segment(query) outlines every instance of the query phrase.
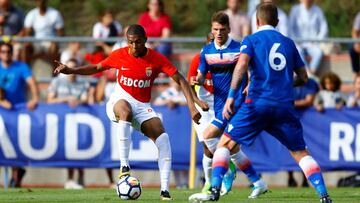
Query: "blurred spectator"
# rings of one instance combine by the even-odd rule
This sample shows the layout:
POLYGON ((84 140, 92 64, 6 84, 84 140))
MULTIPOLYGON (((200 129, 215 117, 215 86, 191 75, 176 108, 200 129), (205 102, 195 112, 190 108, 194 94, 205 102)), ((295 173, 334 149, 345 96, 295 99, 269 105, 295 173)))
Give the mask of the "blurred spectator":
POLYGON ((261 0, 248 0, 247 6, 248 4, 248 10, 247 14, 249 18, 256 12, 256 8, 259 3, 260 5, 261 0))
MULTIPOLYGON (((120 37, 122 36, 122 26, 118 21, 114 20, 114 18, 113 13, 109 10, 108 10, 103 13, 102 13, 100 17, 100 21, 96 23, 93 27, 93 37, 96 38, 120 37)), ((105 51, 105 53, 109 54, 112 50, 112 46, 116 43, 112 42, 97 42, 97 46, 101 46, 105 51)))
POLYGON ((69 44, 67 48, 61 53, 60 60, 61 63, 65 63, 69 61, 71 59, 76 59, 77 63, 78 64, 82 65, 84 61, 84 57, 82 53, 81 52, 81 44, 78 42, 69 42, 69 44))
POLYGON ((295 108, 299 109, 303 109, 311 107, 314 105, 314 101, 317 93, 318 93, 319 89, 319 85, 318 84, 314 79, 310 78, 309 78, 308 82, 303 86, 295 87, 294 90, 294 96, 295 100, 294 103, 295 108))
MULTIPOLYGON (((296 109, 305 109, 313 106, 316 95, 317 94, 319 90, 319 86, 317 82, 313 79, 309 78, 308 82, 303 86, 295 87, 294 90, 294 105, 296 109)), ((294 171, 288 171, 288 186, 291 187, 297 187, 297 183, 294 177, 293 172, 294 171)), ((303 178, 302 187, 307 187, 309 186, 307 180, 307 179, 303 173, 302 172, 303 178)))
MULTIPOLYGON (((280 33, 286 36, 288 36, 288 19, 287 15, 283 10, 278 7, 278 16, 279 22, 276 28, 280 33)), ((257 30, 256 16, 256 12, 254 12, 251 17, 251 27, 252 33, 255 33, 257 30)), ((262 0, 263 3, 272 3, 277 4, 277 0, 262 0)))
POLYGON ((123 40, 119 41, 116 42, 113 46, 112 52, 113 51, 120 48, 126 47, 128 46, 126 34, 129 27, 130 26, 126 26, 123 30, 123 38, 124 36, 123 40))
MULTIPOLYGON (((352 66, 352 70, 355 76, 360 76, 360 43, 355 43, 351 45, 350 52, 352 66)), ((352 32, 352 38, 355 39, 360 39, 360 12, 358 12, 353 23, 352 32)))
MULTIPOLYGON (((8 35, 9 36, 19 36, 23 35, 22 29, 23 31, 24 14, 22 10, 12 5, 11 0, 0 0, 0 36, 8 35)), ((20 55, 21 45, 18 43, 13 43, 14 46, 13 57, 14 60, 18 60, 20 59, 20 55)))
MULTIPOLYGON (((321 8, 314 4, 314 0, 300 0, 300 4, 293 6, 290 13, 289 20, 289 36, 294 39, 324 39, 328 34, 328 27, 326 19, 323 12, 321 8)), ((303 60, 306 64, 308 72, 312 74, 316 74, 321 62, 323 56, 323 52, 319 46, 319 43, 305 42, 298 44, 299 52, 303 60), (306 56, 310 56, 310 61, 308 64, 306 56)))
MULTIPOLYGON (((162 0, 148 0, 147 4, 148 8, 146 12, 142 13, 139 18, 138 24, 142 25, 146 31, 147 37, 157 37, 166 38, 170 37, 171 33, 172 25, 170 17, 165 13, 164 8, 164 4, 162 0)), ((166 42, 157 42, 153 43, 148 43, 147 46, 154 49, 160 53, 168 57, 171 55, 172 51, 171 44, 166 42)))
MULTIPOLYGON (((170 79, 170 87, 168 88, 164 91, 157 97, 153 103, 153 105, 159 105, 157 106, 165 105, 169 107, 167 108, 173 109, 180 105, 180 106, 185 105, 183 106, 187 105, 186 99, 184 95, 181 90, 180 86, 174 81, 170 79)), ((186 189, 188 186, 187 181, 188 183, 188 170, 173 170, 175 178, 176 183, 176 187, 179 189, 186 189)))
MULTIPOLYGON (((89 53, 86 53, 84 58, 86 63, 93 64, 97 64, 99 63, 107 57, 107 56, 103 48, 104 47, 99 46, 95 46, 93 52, 89 53)), ((93 75, 93 77, 98 78, 99 78, 104 74, 101 72, 93 75)))
POLYGON ((0 35, 7 35, 11 36, 18 35, 20 34, 23 28, 24 16, 24 14, 22 10, 12 5, 11 0, 0 0, 0 35))
POLYGON ((350 107, 360 107, 360 76, 357 76, 354 81, 354 91, 349 97, 347 102, 347 106, 350 107))
MULTIPOLYGON (((50 85, 48 89, 47 102, 50 103, 67 103, 70 107, 74 108, 79 105, 83 104, 87 104, 89 100, 88 97, 89 83, 82 80, 77 80, 77 76, 73 74, 74 75, 68 75, 61 77, 57 77, 52 80, 50 85)), ((83 180, 84 174, 83 169, 78 168, 79 176, 78 183, 74 179, 74 168, 68 168, 68 179, 64 187, 66 189, 83 189, 83 180)), ((77 59, 70 59, 66 64, 67 66, 72 67, 77 67, 77 59)))
MULTIPOLYGON (((25 30, 25 35, 28 36, 34 35, 37 38, 55 37, 64 35, 64 24, 63 19, 59 11, 53 8, 47 6, 47 0, 36 0, 37 8, 30 10, 28 14, 26 15, 24 24, 25 30)), ((58 58, 58 46, 55 42, 43 41, 42 42, 35 44, 35 49, 39 54, 34 55, 34 48, 31 44, 27 43, 25 47, 25 54, 24 59, 28 62, 35 57, 40 57, 42 56, 52 62, 53 60, 58 58)))
MULTIPOLYGON (((11 106, 26 102, 26 86, 28 86, 30 90, 31 94, 31 99, 25 104, 29 110, 33 110, 37 106, 39 96, 38 91, 37 85, 33 77, 30 69, 27 64, 19 61, 13 61, 12 57, 13 51, 12 45, 8 43, 0 44, 0 84, 4 94, 3 98, 10 102, 11 106)), ((22 168, 14 167, 12 170, 12 177, 10 181, 10 187, 20 187, 22 179, 26 171, 22 168)))
POLYGON ((335 108, 339 110, 345 105, 345 100, 343 95, 340 91, 341 81, 338 75, 334 74, 336 73, 327 73, 322 77, 320 82, 321 86, 321 90, 318 94, 315 100, 315 107, 317 111, 322 112, 324 111, 324 108, 335 108))
MULTIPOLYGON (((81 104, 88 104, 88 95, 89 83, 83 80, 78 80, 76 74, 71 75, 67 75, 62 77, 55 77, 51 82, 48 90, 47 101, 49 103, 67 103, 71 107, 75 107, 81 104)), ((77 67, 77 59, 71 59, 65 64, 71 67, 77 67)))
POLYGON ((164 91, 157 97, 153 103, 155 105, 166 105, 171 109, 172 109, 180 105, 187 105, 186 99, 182 92, 180 87, 175 81, 171 80, 170 81, 170 87, 168 88, 164 91))
POLYGON ((13 49, 12 45, 8 43, 0 44, 0 58, 1 62, 0 67, 0 83, 3 88, 5 92, 5 98, 13 105, 26 102, 26 84, 30 88, 31 94, 31 99, 27 103, 27 109, 33 110, 36 106, 38 102, 38 90, 36 82, 32 76, 32 72, 27 64, 19 61, 13 61, 12 57, 13 49))
POLYGON ((0 107, 7 109, 11 109, 12 107, 11 103, 7 100, 6 100, 5 96, 5 92, 1 87, 0 90, 0 107))
POLYGON ((224 12, 229 16, 230 26, 230 37, 235 40, 239 41, 244 37, 250 34, 250 20, 246 14, 241 11, 240 12, 240 8, 242 0, 227 0, 227 8, 224 12))

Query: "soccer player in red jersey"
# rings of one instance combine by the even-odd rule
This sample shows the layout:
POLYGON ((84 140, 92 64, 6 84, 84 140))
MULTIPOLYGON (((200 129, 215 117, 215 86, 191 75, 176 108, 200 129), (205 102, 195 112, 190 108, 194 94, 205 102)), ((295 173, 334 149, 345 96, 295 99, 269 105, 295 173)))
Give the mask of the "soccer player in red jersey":
POLYGON ((160 173, 161 185, 161 189, 160 200, 172 200, 169 191, 169 183, 171 168, 171 150, 168 135, 165 131, 160 119, 151 107, 149 102, 151 97, 151 89, 155 79, 160 72, 164 72, 167 74, 180 85, 185 95, 192 118, 198 124, 201 116, 195 107, 193 98, 190 91, 190 86, 184 78, 171 63, 170 61, 160 54, 153 50, 145 47, 147 39, 145 31, 142 26, 136 24, 130 26, 126 34, 128 42, 128 47, 121 48, 112 52, 105 60, 95 65, 91 64, 75 68, 70 68, 56 61, 57 65, 54 73, 90 75, 112 68, 117 69, 117 85, 107 104, 106 110, 108 117, 118 125, 117 132, 119 136, 121 168, 119 178, 130 175, 130 169, 128 160, 131 140, 131 133, 130 128, 131 126, 140 131, 154 142, 159 151, 159 157, 158 161, 160 173))

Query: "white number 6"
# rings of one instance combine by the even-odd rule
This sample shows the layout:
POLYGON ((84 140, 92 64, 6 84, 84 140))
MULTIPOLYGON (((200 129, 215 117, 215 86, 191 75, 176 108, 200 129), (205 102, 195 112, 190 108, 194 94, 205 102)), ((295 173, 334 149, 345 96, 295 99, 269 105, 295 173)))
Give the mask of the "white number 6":
POLYGON ((285 68, 286 64, 286 59, 284 55, 279 52, 276 52, 279 47, 282 44, 278 43, 274 43, 270 51, 269 58, 269 63, 272 69, 274 69, 276 71, 280 71, 285 68), (279 64, 275 64, 275 59, 281 60, 279 64))

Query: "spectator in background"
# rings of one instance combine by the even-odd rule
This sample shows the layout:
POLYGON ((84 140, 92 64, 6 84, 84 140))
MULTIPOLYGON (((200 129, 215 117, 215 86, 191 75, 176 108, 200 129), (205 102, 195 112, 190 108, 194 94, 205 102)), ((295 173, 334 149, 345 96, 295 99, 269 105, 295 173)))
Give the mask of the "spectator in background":
POLYGON ((229 16, 230 26, 230 37, 240 42, 242 38, 250 34, 250 20, 246 14, 239 10, 242 2, 242 0, 227 0, 227 9, 223 12, 225 13, 229 16))
POLYGON ((11 0, 0 0, 0 35, 4 35, 15 36, 20 34, 23 28, 24 16, 24 15, 23 11, 16 7, 11 4, 11 0))
MULTIPOLYGON (((166 38, 170 37, 171 33, 172 25, 170 17, 165 13, 164 8, 164 4, 162 0, 148 0, 147 4, 148 8, 146 12, 142 13, 139 18, 138 23, 139 24, 144 27, 145 31, 146 31, 147 37, 155 37, 166 38)), ((150 42, 146 45, 150 48, 152 48, 164 55, 168 57, 171 55, 172 51, 171 44, 166 42, 150 42)))
MULTIPOLYGON (((9 36, 19 36, 23 35, 22 29, 23 31, 24 14, 22 10, 12 5, 11 0, 0 0, 0 36, 8 35, 9 36)), ((13 59, 15 60, 19 60, 20 59, 20 55, 21 45, 18 43, 13 43, 14 47, 13 59)))
POLYGON ((322 77, 320 82, 321 86, 321 90, 317 96, 315 100, 315 107, 318 112, 323 112, 325 107, 326 108, 335 108, 339 111, 345 104, 345 100, 343 95, 340 90, 341 82, 339 76, 334 73, 328 72, 330 73, 327 73, 322 77))
MULTIPOLYGON (((360 43, 354 43, 353 45, 352 43, 350 50, 350 54, 352 66, 352 70, 355 76, 355 77, 360 76, 360 43)), ((358 12, 353 23, 352 32, 352 38, 355 39, 360 39, 360 12, 358 12)))
POLYGON ((77 62, 77 64, 83 64, 84 62, 84 57, 82 53, 81 52, 81 44, 78 42, 69 42, 68 47, 61 53, 60 60, 61 63, 65 63, 69 61, 71 59, 75 59, 77 62))
MULTIPOLYGON (((31 9, 27 15, 26 15, 24 24, 25 30, 25 36, 31 36, 33 35, 37 38, 55 37, 64 35, 64 24, 63 19, 59 11, 53 8, 47 6, 47 0, 36 0, 37 8, 31 9)), ((25 44, 25 59, 28 63, 34 57, 43 57, 51 62, 59 57, 58 54, 58 46, 55 42, 43 41, 35 45, 36 52, 39 52, 39 54, 34 55, 34 48, 30 43, 25 44)))
POLYGON ((248 4, 248 9, 247 14, 249 18, 255 13, 256 13, 256 8, 259 3, 260 5, 261 0, 248 0, 247 6, 248 4))
MULTIPOLYGON (((323 12, 321 8, 314 4, 314 0, 300 0, 300 4, 293 6, 290 13, 289 20, 289 36, 294 39, 324 39, 328 34, 328 27, 326 19, 323 12)), ((309 73, 315 75, 320 65, 323 56, 323 52, 319 46, 319 43, 305 42, 298 44, 299 52, 304 62, 309 73), (311 58, 308 64, 306 56, 310 56, 311 58)))
POLYGON ((360 76, 357 76, 354 81, 354 91, 349 97, 347 102, 347 106, 351 108, 352 107, 360 107, 360 76))
MULTIPOLYGON (((88 104, 89 99, 88 97, 89 83, 82 81, 77 80, 77 75, 67 75, 62 77, 57 77, 52 80, 48 90, 47 98, 47 102, 51 104, 56 103, 63 103, 67 104, 71 107, 74 108, 79 105, 84 104, 88 104)), ((68 179, 64 187, 66 189, 82 189, 84 184, 83 183, 84 172, 83 169, 78 168, 79 176, 78 183, 74 179, 74 168, 68 168, 68 179)), ((67 66, 72 67, 77 67, 77 59, 70 59, 66 64, 67 66)))
MULTIPOLYGON (((11 44, 7 43, 0 44, 0 84, 5 94, 4 98, 11 103, 11 107, 21 103, 25 103, 27 101, 26 96, 26 86, 28 86, 30 90, 31 94, 31 99, 26 103, 27 109, 31 110, 35 109, 38 102, 39 96, 37 85, 33 77, 30 69, 27 64, 19 61, 13 61, 13 48, 11 44)), ((12 177, 10 181, 10 187, 20 187, 22 179, 25 174, 25 169, 16 167, 12 168, 12 177)))
MULTIPOLYGON (((187 102, 185 97, 181 90, 181 88, 175 81, 171 80, 170 81, 170 87, 168 88, 164 91, 157 97, 153 103, 153 105, 160 106, 166 105, 169 109, 173 109, 177 107, 178 106, 186 106, 187 102)), ((188 178, 188 170, 173 170, 177 189, 186 189, 188 186, 188 182, 187 184, 188 178)))
MULTIPOLYGON (((314 106, 314 102, 317 92, 318 94, 319 88, 318 84, 314 79, 310 78, 309 78, 307 83, 305 85, 296 87, 294 89, 294 105, 296 109, 305 109, 314 106)), ((293 172, 294 171, 288 171, 288 186, 291 187, 297 187, 297 183, 294 177, 293 172)), ((302 187, 307 187, 309 186, 307 180, 307 179, 303 173, 303 178, 302 187)))
POLYGON ((168 88, 164 91, 157 97, 153 103, 155 105, 166 105, 171 109, 172 109, 178 106, 187 105, 186 99, 182 92, 180 87, 177 83, 172 80, 170 80, 170 87, 168 88))
MULTIPOLYGON (((121 37, 122 35, 122 26, 118 21, 114 20, 114 16, 112 12, 110 10, 106 10, 105 12, 100 15, 100 21, 96 23, 93 27, 93 38, 100 38, 117 37, 121 37)), ((104 49, 106 54, 109 54, 112 50, 112 48, 115 43, 113 42, 97 42, 97 46, 101 46, 104 49)))
MULTIPOLYGON (((280 33, 286 36, 288 36, 288 19, 287 15, 283 10, 278 7, 277 6, 278 10, 278 16, 279 22, 276 28, 280 33)), ((256 16, 256 12, 254 12, 251 17, 251 27, 252 33, 255 33, 257 31, 256 16)), ((272 3, 277 4, 277 0, 262 0, 263 3, 272 3)))

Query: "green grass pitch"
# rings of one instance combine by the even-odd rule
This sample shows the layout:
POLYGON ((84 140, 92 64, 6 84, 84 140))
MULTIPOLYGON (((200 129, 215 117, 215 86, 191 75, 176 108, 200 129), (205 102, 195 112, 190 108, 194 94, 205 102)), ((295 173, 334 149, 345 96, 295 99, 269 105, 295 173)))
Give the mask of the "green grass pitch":
MULTIPOLYGON (((10 189, 6 191, 4 189, 0 189, 0 203, 25 202, 34 202, 38 203, 47 202, 61 202, 65 203, 76 202, 85 202, 89 203, 98 202, 129 202, 144 203, 159 202, 159 189, 147 188, 143 188, 142 194, 139 199, 134 201, 126 200, 122 200, 118 198, 114 189, 93 189, 75 190, 53 189, 10 189)), ((319 202, 317 196, 312 188, 281 188, 271 189, 271 191, 258 199, 252 200, 247 199, 247 195, 251 192, 249 188, 236 188, 227 195, 221 198, 219 202, 230 203, 230 202, 259 203, 280 203, 291 202, 306 203, 319 202)), ((360 188, 330 188, 329 192, 334 202, 337 203, 343 202, 350 203, 360 202, 360 188)), ((182 190, 172 189, 171 193, 174 199, 172 202, 188 202, 188 196, 200 190, 182 190)))

